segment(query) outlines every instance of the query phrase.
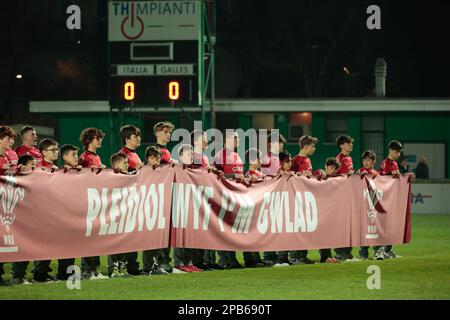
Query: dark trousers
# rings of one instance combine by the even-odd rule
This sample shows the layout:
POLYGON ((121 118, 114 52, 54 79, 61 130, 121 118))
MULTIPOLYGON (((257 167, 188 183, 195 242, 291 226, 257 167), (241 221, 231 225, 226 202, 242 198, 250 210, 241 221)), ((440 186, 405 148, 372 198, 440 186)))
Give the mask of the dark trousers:
POLYGON ((157 259, 157 261, 159 265, 166 264, 170 264, 171 259, 170 256, 170 247, 168 248, 159 249, 157 259))
POLYGON ((245 262, 245 266, 251 267, 256 265, 257 264, 262 262, 259 252, 243 252, 244 262, 245 262))
POLYGON ((321 262, 325 262, 328 258, 332 258, 332 254, 331 249, 327 248, 328 249, 321 249, 319 250, 320 256, 320 260, 321 262))
POLYGON ((307 260, 308 250, 297 250, 295 251, 289 251, 290 258, 294 260, 307 260))
POLYGON ((13 278, 25 278, 26 274, 26 271, 29 264, 29 261, 26 261, 22 262, 13 262, 12 265, 12 274, 13 278))
POLYGON ((204 259, 204 255, 206 250, 202 249, 193 249, 192 256, 192 261, 194 265, 199 266, 203 266, 205 262, 204 259))
POLYGON ((48 273, 52 271, 52 270, 50 267, 51 260, 44 260, 42 261, 35 261, 33 262, 34 266, 34 268, 32 271, 34 280, 35 279, 44 279, 47 277, 48 273))
POLYGON ((239 264, 239 263, 236 257, 236 252, 234 251, 218 251, 219 257, 219 259, 218 264, 223 267, 224 266, 233 266, 239 264))
POLYGON ((4 263, 2 262, 0 262, 0 279, 1 277, 4 273, 4 268, 3 267, 4 263))
POLYGON ((273 262, 275 262, 278 258, 277 253, 275 251, 271 251, 269 252, 265 252, 263 253, 263 257, 264 261, 273 262))
POLYGON ((95 274, 97 271, 97 269, 100 265, 100 257, 98 256, 94 256, 90 257, 85 257, 81 258, 81 272, 84 273, 94 272, 95 274))
POLYGON ((157 258, 159 253, 159 249, 153 249, 151 250, 146 250, 142 252, 143 271, 149 273, 152 269, 155 263, 157 263, 157 258))
POLYGON ((123 254, 125 258, 127 271, 130 275, 138 275, 139 273, 139 264, 137 260, 138 256, 138 253, 136 252, 131 252, 123 254))
POLYGON ((70 275, 67 270, 69 267, 75 264, 75 258, 70 258, 66 259, 59 259, 58 262, 58 270, 57 279, 62 280, 67 280, 70 275))
POLYGON ((214 250, 209 250, 205 249, 203 253, 203 260, 204 264, 212 264, 212 265, 216 264, 216 251, 214 250))
POLYGON ((345 258, 352 258, 352 247, 347 247, 345 248, 337 248, 336 247, 335 252, 337 256, 341 256, 345 258))

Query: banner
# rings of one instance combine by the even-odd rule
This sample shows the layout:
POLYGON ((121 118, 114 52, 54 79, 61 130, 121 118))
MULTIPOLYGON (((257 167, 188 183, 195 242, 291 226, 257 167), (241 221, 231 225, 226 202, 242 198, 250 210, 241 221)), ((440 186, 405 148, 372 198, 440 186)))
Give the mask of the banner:
POLYGON ((388 176, 375 179, 357 176, 332 178, 325 180, 287 175, 269 178, 257 183, 247 184, 230 181, 199 169, 166 166, 154 169, 145 167, 135 175, 117 174, 107 169, 97 174, 88 169, 64 173, 60 170, 53 173, 36 170, 22 176, 0 176, 0 262, 50 259, 102 255, 168 247, 179 247, 241 251, 274 251, 407 243, 410 238, 410 183, 407 177, 396 179, 388 176))
POLYGON ((242 184, 222 179, 218 179, 194 170, 177 170, 173 187, 171 243, 177 247, 199 248, 238 251, 273 251, 330 248, 369 245, 396 244, 409 242, 410 234, 410 211, 408 200, 410 196, 410 184, 407 177, 393 178, 389 176, 373 178, 354 176, 337 177, 324 180, 286 175, 247 187, 242 184))
POLYGON ((59 258, 82 257, 120 253, 167 247, 169 243, 171 188, 174 177, 174 169, 166 167, 156 169, 144 168, 135 175, 116 174, 111 170, 100 171, 99 175, 89 169, 84 169, 79 173, 75 170, 64 173, 60 170, 54 173, 44 172, 38 169, 23 176, 0 176, 0 215, 1 220, 0 231, 0 262, 7 261, 40 260, 59 258))

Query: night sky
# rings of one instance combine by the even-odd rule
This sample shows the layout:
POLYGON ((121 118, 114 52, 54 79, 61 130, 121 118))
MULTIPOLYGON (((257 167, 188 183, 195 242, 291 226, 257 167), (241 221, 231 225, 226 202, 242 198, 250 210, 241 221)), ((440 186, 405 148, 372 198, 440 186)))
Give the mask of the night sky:
MULTIPOLYGON (((361 98, 373 96, 375 59, 382 57, 388 62, 387 97, 411 98, 428 97, 450 97, 450 51, 448 47, 450 36, 450 1, 329 1, 307 0, 285 1, 251 0, 221 0, 217 5, 216 86, 217 98, 361 98), (371 3, 381 7, 381 30, 366 29, 367 8, 371 3)), ((106 1, 80 0, 41 0, 29 1, 1 1, 0 8, 3 16, 0 23, 2 49, 0 55, 0 82, 1 90, 0 107, 2 111, 33 100, 106 100, 108 96, 108 81, 106 1), (66 9, 71 3, 80 5, 82 12, 82 31, 69 31, 66 27, 66 9), (19 82, 14 76, 23 73, 23 79, 19 82)))

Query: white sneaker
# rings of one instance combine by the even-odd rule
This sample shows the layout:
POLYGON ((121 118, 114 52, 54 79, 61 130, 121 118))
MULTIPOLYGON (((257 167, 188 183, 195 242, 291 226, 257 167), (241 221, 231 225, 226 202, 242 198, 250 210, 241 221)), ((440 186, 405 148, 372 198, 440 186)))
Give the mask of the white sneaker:
POLYGON ((288 267, 289 265, 288 263, 284 263, 278 262, 273 265, 275 267, 288 267))
POLYGON ((181 270, 176 267, 173 267, 173 269, 172 273, 176 274, 180 274, 187 273, 181 270))
POLYGON ((97 274, 93 274, 89 280, 101 280, 108 279, 110 278, 104 275, 100 272, 97 272, 97 274))
POLYGON ((358 262, 363 261, 361 259, 354 257, 351 259, 346 259, 345 262, 358 262))

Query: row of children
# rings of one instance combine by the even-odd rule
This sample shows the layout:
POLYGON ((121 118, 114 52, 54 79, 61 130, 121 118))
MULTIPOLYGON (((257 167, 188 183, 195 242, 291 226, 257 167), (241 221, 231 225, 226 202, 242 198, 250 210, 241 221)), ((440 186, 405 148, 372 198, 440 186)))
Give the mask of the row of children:
MULTIPOLYGON (((247 177, 253 181, 262 179, 264 175, 289 174, 310 176, 314 175, 323 180, 343 174, 354 174, 351 153, 354 140, 348 136, 338 136, 337 145, 342 151, 334 158, 328 158, 324 170, 313 171, 310 157, 315 151, 319 139, 309 136, 300 137, 300 152, 293 158, 283 148, 286 141, 281 134, 268 134, 268 152, 263 158, 259 151, 254 149, 247 152, 245 161, 250 164, 245 176, 243 163, 236 150, 239 145, 239 138, 236 132, 225 135, 225 147, 215 155, 212 166, 204 152, 209 144, 205 132, 193 131, 191 135, 191 145, 182 145, 179 149, 179 162, 185 165, 203 168, 209 168, 229 179, 240 181, 247 177)), ((37 137, 36 130, 29 126, 23 127, 20 133, 22 145, 12 150, 16 135, 12 129, 6 126, 0 126, 0 175, 39 167, 49 170, 57 170, 55 163, 59 156, 64 163, 63 170, 79 169, 84 167, 99 171, 106 167, 102 162, 97 152, 101 147, 104 134, 99 128, 88 128, 81 131, 80 140, 85 151, 78 157, 78 147, 66 144, 59 149, 58 143, 52 139, 43 139, 37 148, 37 137)), ((216 251, 195 249, 177 248, 173 249, 174 267, 170 265, 170 248, 142 251, 142 270, 137 260, 138 252, 111 255, 107 257, 107 277, 99 272, 100 257, 85 257, 81 259, 82 278, 91 280, 134 275, 158 275, 170 273, 201 272, 207 270, 243 268, 236 258, 236 253, 228 251, 217 251, 219 257, 216 263, 216 251)), ((117 173, 130 174, 144 166, 136 152, 141 143, 140 129, 132 125, 125 125, 119 131, 124 146, 110 158, 111 166, 117 173)), ((287 266, 293 264, 310 264, 314 262, 309 259, 307 249, 287 252, 265 252, 262 259, 258 252, 244 252, 245 267, 287 266)), ((159 122, 153 128, 157 143, 145 149, 146 165, 153 166, 175 162, 167 148, 174 126, 169 122, 159 122)), ((380 174, 398 174, 395 160, 399 157, 402 147, 398 140, 389 143, 389 155, 381 164, 380 174)), ((321 263, 332 263, 354 259, 350 248, 337 248, 335 258, 330 249, 320 249, 321 263)), ((33 280, 40 282, 55 281, 50 274, 50 261, 34 261, 33 280)), ((373 151, 368 150, 362 154, 363 166, 357 173, 375 176, 379 173, 374 168, 376 158, 373 151)), ((12 266, 12 284, 29 284, 25 277, 28 262, 14 262, 12 266)), ((74 264, 74 259, 60 259, 58 263, 57 279, 61 280, 68 279, 67 267, 74 264)), ((396 257, 391 246, 374 248, 376 259, 396 257)), ((361 258, 368 258, 368 248, 361 248, 360 253, 361 258)), ((7 284, 1 278, 4 263, 0 263, 0 284, 7 284)))

